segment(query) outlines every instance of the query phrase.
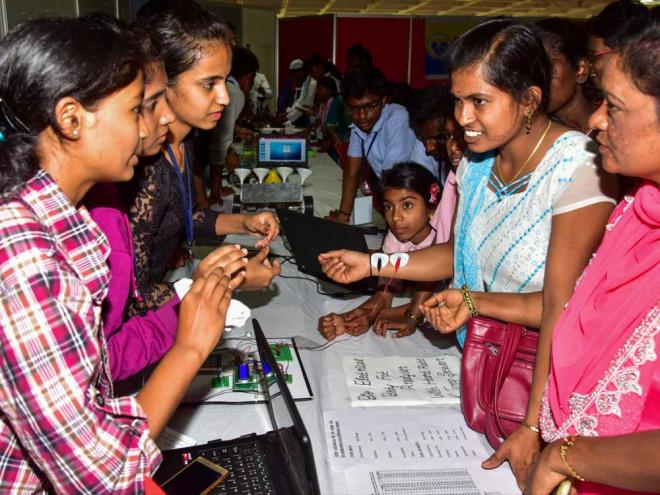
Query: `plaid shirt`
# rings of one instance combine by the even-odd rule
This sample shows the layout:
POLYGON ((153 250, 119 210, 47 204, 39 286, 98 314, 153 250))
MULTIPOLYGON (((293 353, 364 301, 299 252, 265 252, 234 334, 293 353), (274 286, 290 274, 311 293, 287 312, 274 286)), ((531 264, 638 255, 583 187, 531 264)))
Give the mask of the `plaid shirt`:
POLYGON ((107 239, 83 208, 76 209, 49 175, 41 170, 16 193, 0 198, 0 494, 49 493, 142 493, 145 476, 155 471, 161 458, 155 443, 149 439, 146 418, 140 405, 132 397, 114 398, 101 322, 101 304, 105 296, 110 275, 106 263, 109 250, 107 239))

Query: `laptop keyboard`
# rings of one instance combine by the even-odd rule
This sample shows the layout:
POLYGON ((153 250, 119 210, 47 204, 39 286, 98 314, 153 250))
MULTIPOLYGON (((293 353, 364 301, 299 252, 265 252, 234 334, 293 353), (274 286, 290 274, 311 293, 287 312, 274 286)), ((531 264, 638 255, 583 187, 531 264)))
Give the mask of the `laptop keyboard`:
POLYGON ((204 457, 229 470, 230 474, 224 482, 211 492, 212 495, 238 494, 243 495, 273 495, 273 491, 271 485, 264 452, 258 442, 248 442, 237 445, 210 449, 200 453, 204 457))

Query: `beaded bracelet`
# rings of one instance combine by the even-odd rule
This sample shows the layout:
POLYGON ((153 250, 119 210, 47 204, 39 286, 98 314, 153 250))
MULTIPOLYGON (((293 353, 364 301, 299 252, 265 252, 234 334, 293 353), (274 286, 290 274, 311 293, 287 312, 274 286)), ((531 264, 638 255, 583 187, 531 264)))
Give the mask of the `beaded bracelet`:
POLYGON ((479 314, 476 309, 472 295, 468 287, 465 283, 461 288, 462 295, 465 303, 469 311, 471 317, 475 317, 479 314))
POLYGON ((567 458, 567 452, 570 447, 575 445, 577 438, 574 434, 569 436, 565 437, 560 447, 560 456, 562 460, 567 468, 572 478, 579 480, 579 481, 584 482, 585 478, 578 474, 576 471, 568 461, 567 458))

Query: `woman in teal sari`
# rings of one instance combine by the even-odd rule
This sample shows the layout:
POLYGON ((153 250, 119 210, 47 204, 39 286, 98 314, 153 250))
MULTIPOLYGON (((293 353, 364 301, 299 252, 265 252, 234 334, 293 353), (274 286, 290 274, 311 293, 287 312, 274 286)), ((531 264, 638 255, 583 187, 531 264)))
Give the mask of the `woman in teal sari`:
POLYGON ((616 182, 598 169, 592 141, 583 134, 551 121, 547 114, 552 67, 542 44, 529 27, 504 19, 485 22, 464 34, 456 41, 451 54, 451 87, 455 100, 455 117, 463 129, 468 149, 457 171, 458 200, 452 238, 446 243, 409 253, 409 261, 403 266, 371 264, 369 255, 342 250, 320 255, 324 272, 334 280, 345 283, 373 275, 417 281, 430 281, 453 278, 452 288, 438 293, 420 307, 427 320, 441 333, 455 332, 461 346, 465 337, 465 324, 476 314, 540 329, 534 381, 524 424, 506 440, 484 467, 492 469, 508 459, 519 484, 523 487, 534 457, 540 451, 539 414, 542 393, 548 374, 551 331, 571 293, 576 281, 602 237, 605 224, 615 202, 616 182))

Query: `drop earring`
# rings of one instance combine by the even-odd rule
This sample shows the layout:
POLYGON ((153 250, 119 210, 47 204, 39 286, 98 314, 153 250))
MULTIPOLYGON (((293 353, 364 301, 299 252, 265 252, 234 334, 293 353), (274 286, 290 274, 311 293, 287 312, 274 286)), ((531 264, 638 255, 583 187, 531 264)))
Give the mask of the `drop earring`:
POLYGON ((530 113, 525 116, 525 127, 524 131, 526 135, 529 135, 531 131, 532 123, 532 114, 530 113))
POLYGON ((72 135, 76 137, 80 134, 79 133, 78 129, 73 129, 72 131, 72 135))

